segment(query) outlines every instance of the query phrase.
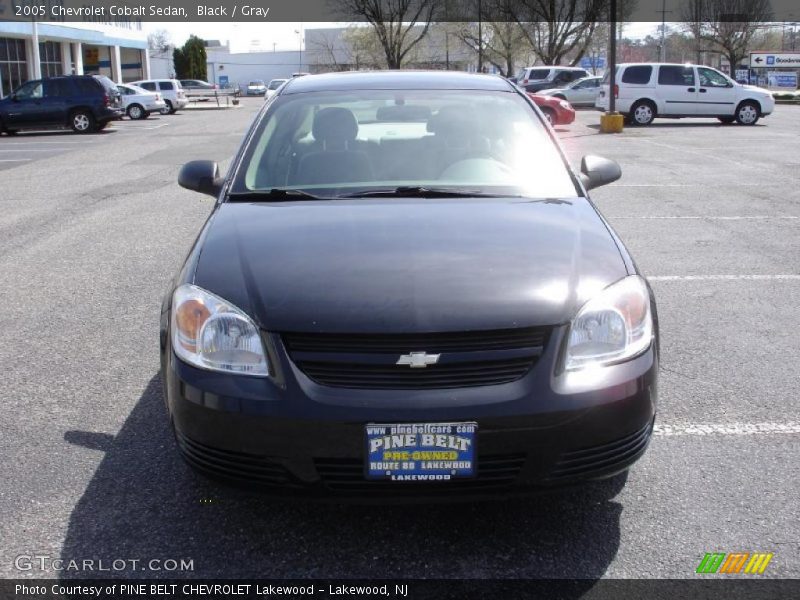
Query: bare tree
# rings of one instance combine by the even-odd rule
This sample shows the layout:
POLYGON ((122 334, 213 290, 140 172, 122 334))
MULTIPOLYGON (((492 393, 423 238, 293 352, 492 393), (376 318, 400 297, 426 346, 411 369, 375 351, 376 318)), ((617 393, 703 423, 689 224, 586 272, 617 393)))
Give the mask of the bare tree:
POLYGON ((170 33, 164 29, 158 29, 148 34, 147 38, 148 44, 148 48, 151 53, 158 54, 167 52, 171 46, 172 42, 170 33))
POLYGON ((504 76, 509 77, 514 74, 516 64, 527 59, 532 51, 526 35, 519 23, 507 21, 491 21, 483 23, 480 32, 476 23, 466 23, 457 30, 456 37, 475 52, 479 53, 480 43, 483 47, 482 52, 482 58, 497 68, 504 76))
POLYGON ((509 20, 519 24, 526 38, 536 54, 546 64, 560 64, 569 54, 572 66, 581 60, 590 43, 598 23, 606 19, 608 0, 515 0, 504 2, 504 8, 509 20))
POLYGON ((401 68, 408 54, 426 35, 436 12, 437 0, 336 0, 339 11, 343 16, 351 20, 364 19, 373 27, 386 58, 387 66, 392 69, 401 68))
POLYGON ((757 30, 771 17, 771 9, 769 0, 689 0, 683 15, 686 27, 696 40, 698 52, 704 43, 709 44, 712 51, 718 51, 727 58, 731 75, 740 63, 745 58, 752 39, 757 30))

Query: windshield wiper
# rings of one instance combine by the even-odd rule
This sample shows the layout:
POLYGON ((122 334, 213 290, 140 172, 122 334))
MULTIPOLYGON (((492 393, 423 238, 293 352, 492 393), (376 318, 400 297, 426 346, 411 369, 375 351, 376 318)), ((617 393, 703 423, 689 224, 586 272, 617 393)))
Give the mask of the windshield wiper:
POLYGON ((517 195, 507 194, 494 194, 484 193, 477 190, 464 190, 452 188, 432 188, 421 186, 402 186, 392 189, 381 189, 367 190, 336 196, 340 198, 388 197, 436 198, 481 197, 493 198, 504 197, 521 197, 517 195))
POLYGON ((328 200, 332 198, 319 196, 297 189, 271 188, 273 189, 248 192, 232 193, 228 196, 229 201, 236 202, 287 200, 328 200))

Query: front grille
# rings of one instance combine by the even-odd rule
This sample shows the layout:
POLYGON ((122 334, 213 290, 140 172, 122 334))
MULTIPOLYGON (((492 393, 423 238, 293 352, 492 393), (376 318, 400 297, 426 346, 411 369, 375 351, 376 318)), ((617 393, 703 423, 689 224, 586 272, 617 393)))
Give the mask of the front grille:
POLYGON ((291 359, 304 374, 317 383, 333 387, 364 389, 439 389, 496 385, 512 382, 521 378, 532 368, 546 345, 549 333, 547 327, 504 330, 414 334, 341 334, 283 333, 281 337, 291 359), (425 351, 428 355, 441 354, 439 361, 424 368, 411 368, 407 365, 396 365, 400 355, 425 351))
POLYGON ((285 467, 262 456, 213 448, 193 440, 176 429, 175 434, 178 445, 185 460, 191 465, 209 475, 219 477, 231 481, 266 487, 298 487, 297 483, 291 476, 285 467))
POLYGON ((549 479, 556 480, 590 477, 595 474, 612 471, 618 467, 623 467, 635 461, 645 450, 649 442, 652 432, 653 423, 651 421, 643 429, 613 442, 562 454, 552 471, 549 479))
POLYGON ((315 458, 316 469, 326 487, 333 491, 348 492, 385 492, 397 496, 407 493, 418 494, 422 491, 429 493, 442 493, 446 494, 455 490, 493 490, 511 487, 516 483, 525 461, 525 454, 509 454, 478 457, 476 477, 469 479, 457 479, 441 482, 396 482, 365 479, 364 463, 361 459, 329 458, 315 458))
POLYGON ((481 351, 544 346, 548 328, 522 328, 518 329, 412 334, 340 334, 318 333, 283 333, 282 338, 289 352, 386 353, 404 353, 424 350, 429 353, 481 351))

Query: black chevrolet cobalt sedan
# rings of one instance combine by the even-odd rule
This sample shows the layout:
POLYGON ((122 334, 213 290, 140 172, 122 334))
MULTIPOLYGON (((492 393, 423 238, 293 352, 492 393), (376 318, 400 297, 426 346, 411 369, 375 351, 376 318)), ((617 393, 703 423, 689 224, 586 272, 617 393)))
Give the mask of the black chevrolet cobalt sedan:
POLYGON ((584 156, 579 174, 572 171, 543 116, 523 93, 500 77, 442 72, 380 72, 309 76, 290 80, 260 111, 224 177, 212 161, 186 163, 179 175, 180 186, 214 196, 218 201, 164 299, 161 314, 161 365, 168 409, 180 451, 189 464, 208 475, 273 491, 352 497, 502 495, 609 477, 625 470, 644 453, 652 433, 657 398, 658 332, 654 296, 623 244, 589 199, 587 190, 620 178, 617 163, 595 156, 584 156))

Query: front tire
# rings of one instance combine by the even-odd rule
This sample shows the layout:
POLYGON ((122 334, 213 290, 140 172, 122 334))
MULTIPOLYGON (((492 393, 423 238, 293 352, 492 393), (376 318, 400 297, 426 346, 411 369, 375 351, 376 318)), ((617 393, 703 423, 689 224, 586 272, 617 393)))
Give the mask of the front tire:
POLYGON ((147 114, 142 106, 138 104, 133 104, 128 107, 127 112, 127 116, 132 120, 140 120, 146 118, 147 114))
POLYGON ((737 106, 735 121, 742 125, 755 125, 758 121, 760 117, 760 113, 759 106, 754 102, 750 101, 746 101, 737 106))
POLYGON ((635 102, 631 109, 631 124, 638 126, 647 126, 652 123, 656 115, 656 109, 653 103, 646 100, 635 102))
POLYGON ((76 110, 70 116, 70 125, 73 131, 80 134, 83 134, 91 132, 95 129, 95 121, 91 113, 85 110, 76 110))
POLYGON ((161 108, 159 111, 161 115, 166 115, 174 113, 172 104, 170 100, 165 100, 165 107, 161 108))

